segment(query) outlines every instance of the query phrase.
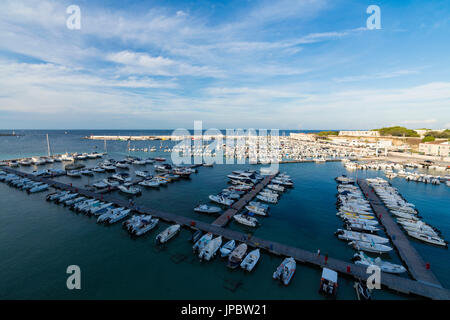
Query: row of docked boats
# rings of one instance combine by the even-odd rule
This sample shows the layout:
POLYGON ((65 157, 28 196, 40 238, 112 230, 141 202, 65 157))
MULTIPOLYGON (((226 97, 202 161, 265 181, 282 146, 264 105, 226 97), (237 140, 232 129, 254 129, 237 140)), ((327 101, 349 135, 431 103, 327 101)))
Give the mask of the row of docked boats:
MULTIPOLYGON (((352 162, 344 163, 347 170, 382 170, 388 179, 398 178, 402 178, 408 181, 421 182, 427 184, 439 185, 442 183, 450 187, 450 175, 433 175, 429 173, 419 172, 415 170, 418 168, 425 168, 424 164, 410 163, 403 164, 387 162, 368 162, 364 163, 352 162)), ((427 165, 426 168, 444 171, 446 170, 446 168, 437 166, 427 165)))
POLYGON ((391 186, 387 181, 381 178, 377 178, 373 179, 365 179, 374 190, 377 195, 381 198, 384 204, 389 210, 392 216, 394 216, 397 222, 410 237, 432 245, 447 247, 448 243, 440 237, 440 231, 434 227, 426 223, 421 219, 415 206, 404 199, 395 187, 391 186))
MULTIPOLYGON (((346 229, 338 229, 336 234, 339 239, 347 241, 352 245, 354 249, 380 254, 392 251, 392 247, 388 246, 389 239, 376 235, 378 231, 378 222, 371 208, 369 203, 365 198, 359 187, 350 183, 338 184, 337 204, 338 210, 337 215, 343 219, 345 224, 346 229)), ((342 181, 343 179, 338 177, 336 181, 342 181)))
POLYGON ((9 174, 1 170, 0 171, 0 181, 4 182, 15 188, 26 191, 28 193, 36 193, 44 191, 49 189, 49 185, 47 183, 43 182, 36 181, 13 174, 9 174))

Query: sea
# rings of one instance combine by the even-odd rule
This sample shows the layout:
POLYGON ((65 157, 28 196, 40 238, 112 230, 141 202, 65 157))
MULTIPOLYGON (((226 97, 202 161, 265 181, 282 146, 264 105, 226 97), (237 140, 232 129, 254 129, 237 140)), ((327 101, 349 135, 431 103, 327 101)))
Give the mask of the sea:
MULTIPOLYGON (((110 226, 96 224, 96 218, 76 213, 63 206, 45 201, 45 194, 51 191, 31 195, 0 182, 0 299, 252 299, 256 300, 275 299, 327 299, 318 293, 321 270, 313 266, 298 264, 296 272, 288 287, 272 279, 272 274, 283 258, 263 252, 257 265, 251 273, 227 268, 226 261, 218 257, 209 262, 201 262, 192 252, 191 231, 184 228, 178 236, 162 247, 155 244, 155 236, 170 224, 161 221, 157 228, 139 238, 131 238, 120 223, 110 226), (66 271, 69 265, 78 265, 81 271, 81 290, 69 290, 66 285, 68 275, 66 271)), ((336 186, 335 177, 344 174, 355 177, 385 177, 382 171, 346 171, 341 162, 289 164, 280 164, 280 171, 290 175, 295 186, 283 194, 277 204, 270 205, 270 217, 257 217, 260 223, 258 228, 245 227, 232 221, 227 228, 312 251, 350 262, 355 252, 346 242, 340 240, 333 234, 344 225, 336 215, 336 186)), ((228 186, 226 176, 235 170, 259 169, 260 165, 238 164, 217 164, 212 167, 198 167, 198 173, 192 174, 190 179, 174 182, 158 189, 143 189, 142 195, 134 198, 136 204, 208 222, 214 221, 217 216, 194 213, 193 208, 200 203, 209 203, 208 196, 219 192, 228 186)), ((172 130, 15 130, 16 136, 0 136, 0 160, 47 155, 47 133, 52 154, 94 152, 104 152, 105 141, 83 139, 90 135, 170 135, 172 130)), ((444 239, 450 240, 450 188, 444 184, 438 185, 410 182, 399 177, 390 181, 408 201, 415 204, 424 220, 440 230, 444 239)), ((107 158, 121 160, 129 155, 143 158, 164 156, 170 163, 170 153, 164 152, 165 147, 171 148, 176 142, 164 141, 130 141, 131 147, 140 149, 155 146, 156 152, 128 152, 128 141, 106 141, 107 158)), ((444 287, 450 288, 450 256, 447 249, 428 245, 411 239, 412 244, 431 268, 444 287)), ((337 299, 356 300, 353 279, 339 276, 337 299)), ((92 177, 72 178, 64 176, 54 179, 81 187, 103 179, 111 174, 105 173, 92 177)), ((373 299, 418 299, 384 289, 373 291, 373 299)), ((394 250, 381 258, 396 263, 402 263, 394 250)), ((82 161, 88 167, 94 167, 102 159, 82 161)), ((61 168, 63 164, 55 162, 38 168, 61 168)), ((37 170, 31 166, 20 169, 24 171, 37 170)), ((153 171, 153 165, 146 165, 145 170, 153 171)), ((115 191, 116 197, 127 197, 115 191)), ((288 135, 290 131, 280 132, 288 135)))

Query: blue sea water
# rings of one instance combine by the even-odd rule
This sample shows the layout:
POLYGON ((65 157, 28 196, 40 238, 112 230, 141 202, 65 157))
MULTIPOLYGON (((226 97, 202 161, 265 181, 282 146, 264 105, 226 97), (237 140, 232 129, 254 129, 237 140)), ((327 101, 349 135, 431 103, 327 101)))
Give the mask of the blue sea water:
MULTIPOLYGON (((30 195, 0 183, 0 256, 2 260, 0 267, 0 299, 7 299, 259 299, 322 299, 317 292, 321 271, 315 267, 299 265, 291 284, 287 288, 272 280, 271 275, 282 259, 264 252, 253 273, 245 273, 241 270, 230 271, 219 257, 209 263, 200 263, 192 253, 188 230, 184 230, 163 248, 156 247, 154 240, 155 235, 169 224, 163 222, 154 231, 139 239, 131 239, 120 225, 106 226, 96 224, 94 219, 45 201, 43 193, 30 195), (70 291, 66 287, 66 267, 73 264, 79 265, 82 271, 82 289, 70 291)), ((271 217, 259 218, 262 226, 253 230, 232 222, 226 227, 313 251, 320 249, 323 254, 349 261, 355 251, 334 236, 334 232, 343 225, 336 215, 336 176, 346 172, 340 162, 322 164, 311 163, 297 164, 282 164, 280 170, 290 174, 296 186, 283 194, 278 204, 271 206, 271 217)), ((196 214, 192 209, 198 202, 208 202, 208 195, 218 192, 227 187, 226 175, 235 170, 251 168, 249 165, 216 165, 212 168, 203 167, 189 179, 173 183, 159 190, 145 190, 135 201, 139 204, 209 222, 214 220, 215 216, 196 214)), ((407 200, 415 204, 425 221, 440 229, 444 238, 450 239, 450 189, 444 185, 434 186, 394 179, 392 183, 407 200)), ((52 153, 103 151, 104 142, 82 139, 89 134, 112 135, 166 134, 170 131, 48 131, 52 153)), ((46 131, 16 131, 20 136, 0 137, 0 159, 7 159, 47 154, 46 131)), ((444 286, 450 287, 450 261, 448 250, 431 246, 412 240, 413 244, 444 286)), ((143 157, 162 156, 168 158, 170 154, 162 152, 160 147, 170 145, 168 141, 136 141, 131 144, 139 148, 155 145, 159 152, 150 153, 136 152, 131 155, 143 157)), ((108 158, 122 159, 127 154, 127 142, 107 141, 108 158)), ((338 299, 355 299, 352 279, 340 277, 338 299)), ((98 174, 93 178, 74 179, 67 177, 58 177, 60 181, 82 186, 104 178, 108 174, 98 174)), ((376 299, 404 299, 408 297, 384 290, 373 293, 376 299)), ((380 171, 358 172, 358 177, 384 176, 380 171)), ((401 263, 394 251, 383 258, 396 263, 401 263)), ((84 163, 92 167, 98 161, 90 160, 84 163)), ((48 166, 62 166, 56 163, 48 166)), ((152 171, 150 164, 146 169, 152 171)))

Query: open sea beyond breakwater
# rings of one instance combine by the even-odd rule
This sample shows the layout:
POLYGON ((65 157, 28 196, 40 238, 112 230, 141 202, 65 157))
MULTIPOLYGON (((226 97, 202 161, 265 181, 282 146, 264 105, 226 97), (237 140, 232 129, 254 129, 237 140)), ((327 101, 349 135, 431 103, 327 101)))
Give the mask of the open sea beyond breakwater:
MULTIPOLYGON (((163 299, 322 299, 317 291, 320 279, 320 270, 314 267, 299 265, 290 285, 285 287, 272 280, 272 273, 283 259, 264 253, 252 273, 245 273, 241 270, 230 271, 219 257, 208 263, 201 263, 192 253, 189 230, 185 230, 161 249, 155 245, 154 236, 169 224, 161 223, 158 228, 142 238, 132 239, 119 225, 107 226, 96 224, 94 219, 47 202, 43 194, 30 195, 0 183, 0 256, 4 257, 0 270, 0 297, 4 299, 140 298, 163 299), (82 290, 71 291, 66 288, 66 267, 72 264, 79 265, 82 271, 82 290)), ((336 217, 336 184, 333 178, 344 173, 358 178, 384 176, 381 171, 347 172, 340 162, 318 164, 314 163, 282 164, 279 170, 290 175, 296 186, 283 195, 277 205, 271 205, 271 216, 259 219, 262 225, 256 229, 247 228, 233 221, 226 227, 246 233, 253 232, 255 236, 313 251, 320 249, 322 253, 349 262, 355 251, 346 243, 335 238, 334 232, 342 226, 342 221, 336 217)), ((208 222, 214 221, 217 216, 194 213, 193 208, 198 202, 208 202, 208 195, 217 193, 227 186, 226 176, 230 171, 261 167, 246 165, 216 165, 212 168, 201 168, 187 180, 179 181, 159 190, 143 190, 143 194, 134 200, 138 204, 208 222)), ((443 238, 450 239, 450 189, 444 185, 437 186, 408 182, 402 179, 390 181, 409 202, 414 203, 425 220, 442 231, 443 238)), ((0 137, 0 160, 47 154, 45 131, 17 131, 21 136, 0 137)), ((52 153, 103 151, 103 141, 81 139, 93 132, 81 131, 49 131, 52 153)), ((412 244, 431 268, 444 287, 450 287, 450 261, 448 250, 430 246, 411 239, 412 244)), ((352 278, 339 277, 338 299, 356 299, 352 278)), ((138 147, 156 146, 157 151, 150 153, 135 152, 130 155, 141 157, 170 157, 170 153, 162 152, 160 141, 133 142, 138 147)), ((127 142, 109 141, 107 158, 121 159, 127 155, 127 142)), ((76 179, 64 176, 55 180, 81 186, 92 183, 109 174, 96 174, 96 177, 76 179)), ((374 292, 374 299, 404 299, 408 297, 384 290, 374 292)), ((123 132, 104 130, 94 134, 135 134, 165 134, 156 130, 123 132)), ((394 263, 401 263, 398 255, 394 251, 386 259, 394 263)), ((82 162, 90 168, 100 160, 89 160, 82 162)), ((62 164, 54 163, 39 168, 53 167, 58 169, 62 164)), ((33 166, 23 170, 33 171, 33 166)))

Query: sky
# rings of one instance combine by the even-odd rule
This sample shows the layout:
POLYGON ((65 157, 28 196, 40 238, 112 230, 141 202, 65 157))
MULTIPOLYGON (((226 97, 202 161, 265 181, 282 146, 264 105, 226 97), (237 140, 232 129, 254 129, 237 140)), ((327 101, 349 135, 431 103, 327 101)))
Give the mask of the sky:
POLYGON ((450 0, 415 1, 309 0, 226 1, 116 0, 95 1, 91 0, 1 0, 0 5, 0 129, 159 129, 192 128, 195 120, 201 120, 204 128, 270 128, 299 130, 322 129, 368 129, 397 125, 413 128, 450 128, 450 0), (367 28, 367 7, 376 4, 380 9, 381 29, 367 28), (66 24, 71 15, 65 10, 72 5, 80 7, 80 29, 69 29, 66 24))

